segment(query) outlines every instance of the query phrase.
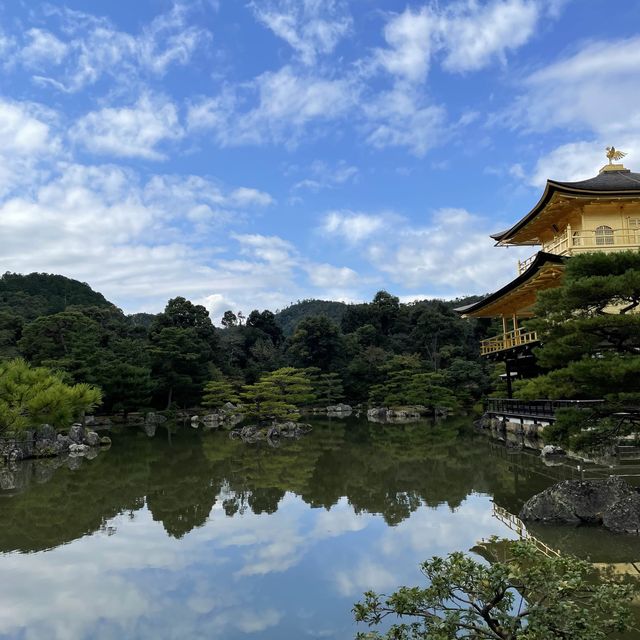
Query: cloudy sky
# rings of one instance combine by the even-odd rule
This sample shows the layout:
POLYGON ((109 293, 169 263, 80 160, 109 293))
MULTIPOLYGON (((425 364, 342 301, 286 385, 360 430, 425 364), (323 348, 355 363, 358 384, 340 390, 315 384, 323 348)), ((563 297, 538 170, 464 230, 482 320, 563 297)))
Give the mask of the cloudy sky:
POLYGON ((171 0, 75 0, 48 2, 0 0, 0 271, 58 273, 85 281, 127 311, 160 311, 169 297, 183 295, 207 305, 216 321, 225 309, 281 308, 303 297, 365 301, 383 287, 407 300, 430 296, 448 297, 489 291, 514 276, 518 251, 494 248, 488 236, 517 220, 536 203, 546 178, 577 179, 592 176, 605 161, 604 146, 613 144, 629 152, 628 165, 640 170, 640 2, 604 3, 600 0, 470 0, 408 3, 392 0, 171 0))

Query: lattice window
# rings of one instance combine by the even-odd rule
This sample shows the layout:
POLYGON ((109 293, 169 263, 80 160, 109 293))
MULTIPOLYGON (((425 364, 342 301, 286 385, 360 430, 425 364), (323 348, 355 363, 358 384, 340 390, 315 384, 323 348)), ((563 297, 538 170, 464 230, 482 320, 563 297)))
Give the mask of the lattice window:
POLYGON ((613 230, 611 227, 604 225, 595 228, 595 233, 596 245, 610 245, 614 244, 614 239, 613 230))

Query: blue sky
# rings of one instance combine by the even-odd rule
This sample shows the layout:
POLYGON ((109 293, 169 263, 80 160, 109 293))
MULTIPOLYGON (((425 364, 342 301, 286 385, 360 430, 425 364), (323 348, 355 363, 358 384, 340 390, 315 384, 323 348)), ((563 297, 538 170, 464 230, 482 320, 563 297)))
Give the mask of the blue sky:
POLYGON ((605 161, 604 147, 612 144, 629 152, 628 165, 633 169, 640 143, 640 2, 605 3, 594 0, 472 0, 408 3, 386 0, 170 0, 34 2, 0 2, 0 271, 51 271, 84 280, 127 311, 160 311, 168 298, 179 294, 206 305, 216 321, 225 309, 281 308, 306 296, 360 302, 384 287, 405 300, 484 293, 514 277, 516 260, 530 252, 494 248, 487 235, 515 222, 535 204, 547 178, 570 180, 593 176, 605 161))

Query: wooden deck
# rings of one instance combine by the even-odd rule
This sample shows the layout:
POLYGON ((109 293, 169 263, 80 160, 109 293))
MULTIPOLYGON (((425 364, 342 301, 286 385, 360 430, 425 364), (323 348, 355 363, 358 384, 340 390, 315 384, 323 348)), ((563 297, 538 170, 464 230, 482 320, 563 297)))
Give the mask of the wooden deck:
POLYGON ((522 328, 520 328, 481 341, 480 347, 481 355, 486 356, 510 349, 539 342, 536 331, 528 331, 522 328))

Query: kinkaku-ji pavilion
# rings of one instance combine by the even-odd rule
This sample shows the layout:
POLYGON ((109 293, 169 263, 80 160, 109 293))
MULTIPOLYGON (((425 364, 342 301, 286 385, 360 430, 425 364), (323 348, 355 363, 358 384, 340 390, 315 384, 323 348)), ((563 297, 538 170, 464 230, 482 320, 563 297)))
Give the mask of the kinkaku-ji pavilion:
POLYGON ((548 180, 541 198, 533 208, 510 228, 490 236, 496 241, 496 246, 533 246, 541 248, 530 257, 517 265, 517 278, 478 302, 456 310, 465 317, 502 319, 502 333, 481 343, 481 356, 505 362, 509 397, 511 397, 511 379, 515 374, 524 377, 535 373, 535 361, 531 349, 539 344, 538 335, 519 326, 521 322, 533 316, 533 308, 538 292, 561 284, 565 260, 581 252, 614 251, 640 249, 640 173, 632 172, 621 164, 614 163, 626 155, 612 147, 607 147, 608 162, 595 177, 576 182, 563 182, 548 180))

